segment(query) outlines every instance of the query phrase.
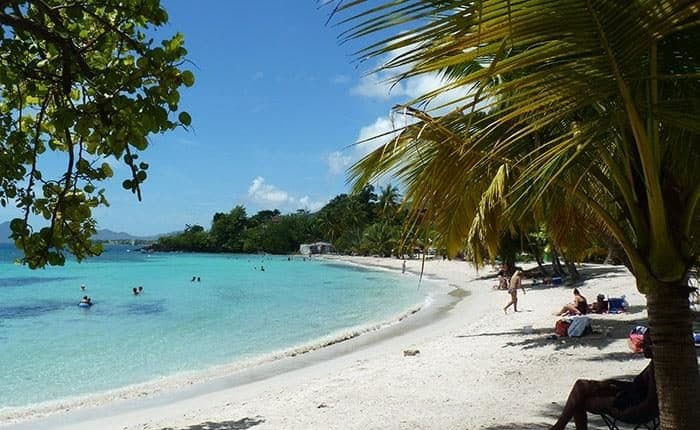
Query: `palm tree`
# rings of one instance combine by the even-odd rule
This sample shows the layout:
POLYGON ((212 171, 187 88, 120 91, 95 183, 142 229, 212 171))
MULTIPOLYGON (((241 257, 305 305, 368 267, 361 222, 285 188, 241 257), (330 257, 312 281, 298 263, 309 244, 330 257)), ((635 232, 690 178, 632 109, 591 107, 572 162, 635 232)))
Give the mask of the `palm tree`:
POLYGON ((401 196, 397 188, 391 184, 387 184, 386 186, 380 189, 377 205, 379 217, 391 219, 396 215, 396 212, 401 196))
POLYGON ((385 222, 378 222, 367 227, 364 232, 361 244, 362 249, 372 255, 378 255, 382 257, 387 257, 391 256, 398 242, 399 232, 397 228, 385 222))
MULTIPOLYGON (((398 137, 372 153, 352 168, 353 177, 359 186, 391 171, 404 183, 406 195, 422 212, 420 217, 441 232, 452 255, 466 240, 478 259, 483 243, 491 251, 503 233, 523 223, 544 222, 555 244, 573 254, 585 247, 586 237, 611 238, 623 248, 627 266, 636 278, 638 290, 646 295, 655 348, 655 369, 663 429, 692 429, 700 422, 700 381, 696 354, 692 341, 692 317, 688 304, 688 272, 699 256, 700 213, 696 210, 700 194, 700 64, 700 8, 696 2, 677 0, 656 1, 634 0, 494 0, 470 1, 403 0, 368 7, 340 22, 350 27, 342 36, 351 40, 396 27, 396 35, 371 43, 357 55, 364 60, 395 53, 381 68, 396 71, 397 80, 424 75, 442 77, 443 86, 400 107, 418 121, 402 130, 398 137), (441 95, 440 109, 428 112, 417 108, 441 95), (458 88, 469 90, 469 96, 449 96, 458 88)), ((366 2, 358 0, 337 4, 337 11, 360 7, 366 2)))

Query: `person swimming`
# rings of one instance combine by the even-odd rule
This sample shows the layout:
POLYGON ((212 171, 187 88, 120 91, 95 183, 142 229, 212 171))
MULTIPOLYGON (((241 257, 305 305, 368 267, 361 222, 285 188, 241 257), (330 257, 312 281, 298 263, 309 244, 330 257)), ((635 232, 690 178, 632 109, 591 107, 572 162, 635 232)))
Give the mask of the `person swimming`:
POLYGON ((86 291, 86 287, 85 284, 81 284, 80 287, 81 291, 86 291))
POLYGON ((138 289, 139 294, 141 294, 143 291, 143 287, 141 286, 139 286, 138 289))
POLYGON ((135 287, 131 290, 133 291, 133 295, 139 295, 139 290, 135 287))

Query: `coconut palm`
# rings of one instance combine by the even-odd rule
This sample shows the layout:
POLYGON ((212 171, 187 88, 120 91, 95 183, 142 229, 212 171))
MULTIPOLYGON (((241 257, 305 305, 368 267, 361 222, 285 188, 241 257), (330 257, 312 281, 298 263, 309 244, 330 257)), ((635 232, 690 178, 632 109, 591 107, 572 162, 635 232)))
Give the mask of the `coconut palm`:
POLYGON ((397 209, 401 196, 397 188, 391 184, 388 184, 384 187, 380 188, 377 204, 377 211, 380 218, 385 218, 392 219, 396 214, 397 209))
POLYGON ((362 251, 374 255, 378 255, 382 257, 390 257, 395 248, 398 243, 399 229, 386 222, 382 221, 371 225, 364 230, 361 245, 362 251))
POLYGON ((406 195, 421 211, 420 217, 441 233, 451 254, 468 242, 472 251, 494 247, 503 232, 534 221, 545 223, 556 244, 572 254, 585 247, 586 237, 613 238, 624 250, 627 266, 636 278, 638 290, 646 295, 655 348, 655 369, 663 429, 692 429, 700 422, 700 382, 697 359, 692 342, 692 317, 688 305, 688 274, 699 255, 700 215, 696 209, 700 196, 700 76, 700 5, 693 1, 595 0, 472 0, 398 0, 368 4, 362 0, 340 2, 335 10, 348 16, 339 22, 348 27, 342 37, 349 39, 387 33, 394 26, 396 35, 372 42, 357 54, 362 61, 394 53, 380 68, 394 72, 398 80, 421 76, 440 76, 443 86, 401 106, 401 111, 414 116, 417 122, 403 129, 398 137, 365 158, 351 170, 359 185, 391 172, 403 182, 406 195), (425 102, 440 100, 434 111, 426 111, 425 102))

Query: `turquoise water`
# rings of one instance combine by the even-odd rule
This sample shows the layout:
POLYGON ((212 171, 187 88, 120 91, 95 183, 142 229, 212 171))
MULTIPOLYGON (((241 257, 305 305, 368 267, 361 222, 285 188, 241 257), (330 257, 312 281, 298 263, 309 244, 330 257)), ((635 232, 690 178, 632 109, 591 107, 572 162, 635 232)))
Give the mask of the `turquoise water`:
POLYGON ((113 389, 187 371, 202 370, 215 365, 253 359, 267 353, 282 350, 373 321, 382 321, 424 301, 427 293, 424 288, 418 289, 415 278, 318 261, 289 260, 283 256, 183 254, 143 254, 124 247, 110 247, 102 257, 80 264, 68 262, 65 267, 33 271, 12 263, 10 248, 0 248, 0 408, 25 405, 113 389), (83 294, 88 294, 95 304, 89 309, 78 308, 77 303, 83 294), (134 296, 130 290, 139 284, 145 288, 142 295, 134 296), (80 283, 88 286, 85 293, 80 292, 80 283), (201 282, 191 282, 192 276, 200 276, 201 282))

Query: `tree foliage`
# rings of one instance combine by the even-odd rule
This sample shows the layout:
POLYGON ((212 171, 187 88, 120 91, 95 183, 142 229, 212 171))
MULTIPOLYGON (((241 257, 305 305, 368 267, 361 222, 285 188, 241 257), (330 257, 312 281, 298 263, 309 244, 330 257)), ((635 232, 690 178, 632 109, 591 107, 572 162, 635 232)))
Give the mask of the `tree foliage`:
POLYGON ((179 33, 158 42, 153 39, 156 29, 166 24, 168 16, 157 0, 80 0, 68 2, 53 0, 9 0, 0 2, 0 164, 0 205, 16 206, 24 215, 11 221, 12 238, 25 255, 24 262, 33 268, 64 263, 63 251, 68 250, 79 259, 101 253, 100 245, 92 244, 89 239, 95 233, 94 208, 108 203, 100 183, 112 177, 114 164, 125 164, 130 174, 123 182, 123 187, 141 198, 141 185, 147 178, 148 164, 140 159, 140 153, 149 146, 148 136, 169 131, 178 126, 189 126, 191 119, 189 113, 179 110, 180 88, 194 84, 194 74, 182 68, 186 53, 183 36, 179 33), (58 156, 63 159, 59 171, 45 160, 58 156))
POLYGON ((338 252, 383 256, 398 255, 404 212, 400 211, 397 203, 400 196, 395 188, 389 185, 384 189, 390 191, 392 204, 385 204, 383 210, 379 209, 382 201, 374 192, 374 187, 370 185, 361 189, 359 193, 338 195, 316 213, 312 213, 302 210, 284 215, 278 210, 262 210, 248 218, 244 206, 237 206, 228 213, 217 213, 213 216, 211 229, 207 232, 194 234, 189 226, 180 234, 160 238, 154 249, 166 251, 181 251, 251 253, 262 252, 281 254, 298 252, 300 244, 321 241, 330 241, 338 252))

